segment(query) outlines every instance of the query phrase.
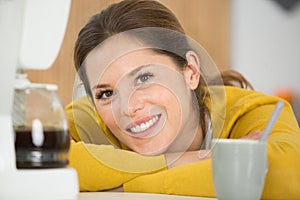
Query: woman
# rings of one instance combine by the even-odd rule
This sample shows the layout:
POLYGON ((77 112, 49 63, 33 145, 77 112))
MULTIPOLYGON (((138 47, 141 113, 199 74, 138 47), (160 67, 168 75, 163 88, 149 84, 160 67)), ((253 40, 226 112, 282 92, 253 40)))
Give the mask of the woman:
MULTIPOLYGON (((93 17, 80 32, 76 43, 74 57, 75 65, 88 97, 76 98, 67 108, 70 124, 70 130, 74 140, 70 153, 70 166, 76 168, 79 176, 80 190, 85 191, 110 190, 116 188, 130 192, 147 192, 202 196, 215 196, 212 179, 211 159, 209 153, 211 137, 230 138, 243 138, 258 139, 275 105, 280 100, 254 91, 232 86, 236 85, 246 88, 251 86, 241 75, 232 71, 219 73, 205 51, 185 35, 183 29, 172 12, 158 2, 150 0, 124 0, 109 7, 93 17), (102 133, 108 138, 108 142, 103 140, 102 133)), ((262 198, 277 199, 300 198, 298 190, 300 186, 300 139, 299 128, 290 106, 286 104, 268 140, 268 151, 269 169, 262 198)))

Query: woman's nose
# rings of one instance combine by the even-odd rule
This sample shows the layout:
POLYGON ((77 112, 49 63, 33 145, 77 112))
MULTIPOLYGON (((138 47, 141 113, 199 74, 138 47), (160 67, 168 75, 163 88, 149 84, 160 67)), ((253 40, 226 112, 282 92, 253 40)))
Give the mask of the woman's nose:
POLYGON ((143 96, 137 91, 133 91, 128 97, 125 103, 122 105, 120 106, 124 106, 123 109, 124 113, 127 115, 132 117, 133 116, 137 115, 139 111, 143 110, 145 105, 145 101, 143 96))

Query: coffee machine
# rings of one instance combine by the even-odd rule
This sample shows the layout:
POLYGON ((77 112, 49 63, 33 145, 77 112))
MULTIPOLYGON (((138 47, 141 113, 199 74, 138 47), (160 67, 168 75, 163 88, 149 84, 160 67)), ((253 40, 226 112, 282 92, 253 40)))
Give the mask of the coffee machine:
MULTIPOLYGON (((23 94, 34 94, 35 90, 40 95, 42 90, 49 94, 53 94, 56 89, 56 85, 33 84, 28 80, 20 75, 16 76, 17 69, 32 69, 41 70, 49 68, 56 58, 60 48, 65 32, 70 10, 71 0, 0 0, 0 88, 1 93, 0 112, 0 200, 28 199, 32 200, 36 199, 45 200, 77 199, 78 189, 78 178, 75 170, 67 166, 66 163, 53 167, 45 165, 39 165, 39 162, 24 163, 20 161, 18 166, 17 160, 25 158, 29 155, 29 160, 44 157, 39 151, 35 152, 29 151, 29 154, 23 154, 17 155, 16 132, 14 128, 13 115, 14 99, 16 91, 15 88, 16 82, 20 83, 18 89, 22 91, 27 91, 23 94)), ((36 149, 43 150, 43 145, 48 138, 45 138, 42 119, 36 118, 31 122, 33 127, 29 134, 33 141, 36 149)), ((67 124, 63 121, 62 129, 67 130, 67 124)), ((32 102, 36 102, 37 98, 34 96, 32 102)), ((21 143, 26 139, 18 138, 21 143)), ((58 105, 52 101, 51 105, 58 105)), ((25 131, 23 136, 29 133, 25 131)), ((32 103, 31 107, 36 106, 32 103)), ((22 150, 26 149, 26 145, 22 150)))

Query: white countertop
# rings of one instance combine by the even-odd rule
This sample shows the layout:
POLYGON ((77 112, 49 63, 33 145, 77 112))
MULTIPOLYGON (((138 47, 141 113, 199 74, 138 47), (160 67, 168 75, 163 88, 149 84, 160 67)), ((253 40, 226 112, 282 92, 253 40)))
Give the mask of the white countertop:
POLYGON ((141 193, 137 193, 117 192, 83 192, 79 193, 78 198, 77 200, 142 200, 192 200, 214 200, 215 198, 196 197, 188 196, 167 195, 163 194, 157 194, 141 193))

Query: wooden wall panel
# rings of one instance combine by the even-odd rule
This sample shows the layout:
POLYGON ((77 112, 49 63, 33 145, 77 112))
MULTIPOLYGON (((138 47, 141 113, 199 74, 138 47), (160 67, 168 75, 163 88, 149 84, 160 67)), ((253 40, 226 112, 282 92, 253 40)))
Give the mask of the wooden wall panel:
MULTIPOLYGON (((228 0, 160 0, 176 14, 186 30, 187 34, 204 46, 220 68, 228 68, 228 40, 229 4, 228 0)), ((26 70, 29 78, 32 82, 50 83, 57 84, 59 88, 58 93, 64 106, 68 104, 72 99, 73 87, 74 79, 76 74, 73 61, 73 50, 76 38, 79 31, 93 14, 98 12, 112 2, 116 2, 120 0, 72 0, 70 15, 65 37, 60 51, 57 58, 51 67, 47 70, 42 71, 30 70, 26 70)))
POLYGON ((163 3, 174 12, 185 29, 187 34, 205 48, 214 60, 219 68, 223 69, 228 68, 229 60, 229 1, 227 0, 159 0, 163 3))

